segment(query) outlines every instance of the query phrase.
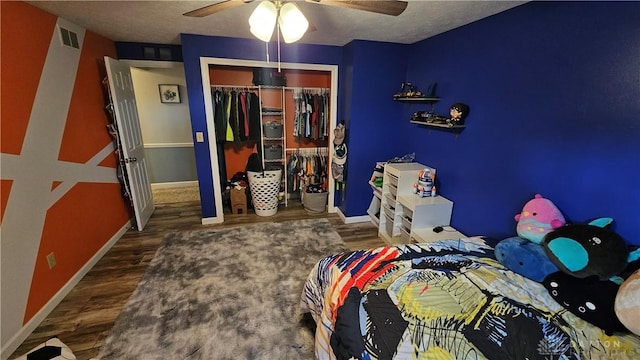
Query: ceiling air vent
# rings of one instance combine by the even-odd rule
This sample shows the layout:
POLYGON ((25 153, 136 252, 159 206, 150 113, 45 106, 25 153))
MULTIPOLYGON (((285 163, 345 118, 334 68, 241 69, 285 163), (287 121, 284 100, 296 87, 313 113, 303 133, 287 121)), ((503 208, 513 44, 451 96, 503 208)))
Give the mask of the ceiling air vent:
POLYGON ((66 29, 62 27, 59 27, 60 33, 61 38, 63 45, 79 49, 79 46, 78 37, 76 33, 66 29))

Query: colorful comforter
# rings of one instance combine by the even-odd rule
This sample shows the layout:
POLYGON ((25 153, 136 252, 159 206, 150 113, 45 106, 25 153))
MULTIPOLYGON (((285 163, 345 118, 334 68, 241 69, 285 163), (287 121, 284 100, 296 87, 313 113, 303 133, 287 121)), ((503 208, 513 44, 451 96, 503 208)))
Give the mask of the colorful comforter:
POLYGON ((636 359, 640 357, 640 338, 630 334, 606 335, 603 331, 568 312, 554 301, 543 286, 506 269, 493 256, 492 249, 478 238, 387 247, 336 254, 320 260, 310 273, 302 295, 302 309, 311 313, 316 322, 315 349, 317 359, 583 359, 636 359))

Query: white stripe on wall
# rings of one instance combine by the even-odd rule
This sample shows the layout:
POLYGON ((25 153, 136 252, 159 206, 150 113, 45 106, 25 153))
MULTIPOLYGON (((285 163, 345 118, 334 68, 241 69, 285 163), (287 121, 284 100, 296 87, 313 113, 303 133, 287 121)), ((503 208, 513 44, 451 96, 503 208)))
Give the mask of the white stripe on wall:
POLYGON ((20 155, 16 156, 14 166, 6 167, 3 160, 3 178, 5 178, 5 169, 9 167, 13 182, 2 224, 2 255, 1 268, 1 291, 2 295, 1 310, 2 316, 1 333, 8 335, 16 334, 22 328, 34 269, 47 213, 50 203, 42 200, 51 197, 52 182, 61 180, 55 175, 60 174, 58 157, 76 77, 81 51, 77 49, 62 45, 57 31, 60 26, 77 33, 80 49, 83 43, 85 30, 58 17, 57 25, 54 29, 34 100, 20 155))

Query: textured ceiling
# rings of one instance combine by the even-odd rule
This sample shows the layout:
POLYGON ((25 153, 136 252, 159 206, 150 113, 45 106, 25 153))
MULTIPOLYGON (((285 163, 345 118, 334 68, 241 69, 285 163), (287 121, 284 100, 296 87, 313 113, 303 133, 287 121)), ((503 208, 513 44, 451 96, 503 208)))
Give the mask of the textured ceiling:
MULTIPOLYGON (((213 1, 26 1, 33 5, 115 41, 142 42, 165 44, 180 44, 180 33, 243 38, 253 38, 249 31, 247 20, 259 0, 201 18, 185 17, 183 13, 217 2, 213 1)), ((410 44, 492 15, 524 3, 524 1, 424 1, 414 0, 409 2, 406 10, 399 17, 298 1, 299 7, 317 30, 306 33, 299 43, 342 46, 355 39, 410 44)))

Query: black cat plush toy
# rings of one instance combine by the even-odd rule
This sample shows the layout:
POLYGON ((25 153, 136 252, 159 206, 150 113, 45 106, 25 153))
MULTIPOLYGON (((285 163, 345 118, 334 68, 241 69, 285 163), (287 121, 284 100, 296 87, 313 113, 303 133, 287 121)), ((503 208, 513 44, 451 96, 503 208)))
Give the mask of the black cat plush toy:
POLYGON ((584 278, 592 276, 597 276, 599 280, 611 280, 619 284, 623 281, 617 276, 627 267, 628 263, 640 258, 640 249, 630 253, 627 243, 616 233, 608 229, 609 225, 614 221, 610 218, 599 218, 587 224, 572 224, 561 227, 547 234, 542 241, 545 251, 550 259, 561 271, 578 278, 584 278))
POLYGON ((592 324, 601 328, 607 335, 611 336, 615 332, 629 332, 626 328, 617 318, 614 308, 615 299, 619 288, 618 284, 608 280, 603 281, 599 280, 595 277, 583 278, 577 278, 559 271, 550 274, 544 279, 543 284, 553 298, 560 304, 569 311, 580 318, 592 324))

